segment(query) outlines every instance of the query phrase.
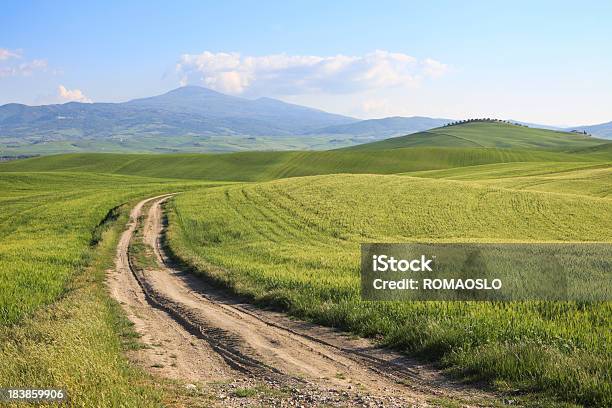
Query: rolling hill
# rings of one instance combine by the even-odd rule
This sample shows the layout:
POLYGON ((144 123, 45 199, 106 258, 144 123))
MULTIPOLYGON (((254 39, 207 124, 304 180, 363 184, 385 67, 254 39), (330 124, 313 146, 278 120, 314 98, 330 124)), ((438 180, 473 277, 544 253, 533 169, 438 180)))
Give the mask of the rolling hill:
POLYGON ((152 177, 238 181, 259 181, 280 178, 340 173, 367 174, 388 174, 427 170, 434 170, 497 163, 530 162, 557 162, 596 163, 612 159, 595 153, 568 153, 539 150, 525 150, 482 148, 419 147, 415 148, 403 148, 375 151, 345 150, 302 152, 245 152, 221 154, 160 154, 154 155, 87 153, 46 156, 0 163, 0 172, 73 172, 106 173, 152 177))
MULTIPOLYGON (((0 156, 39 155, 86 152, 149 153, 188 153, 268 150, 324 150, 345 148, 363 144, 355 149, 371 149, 424 146, 522 148, 579 148, 593 146, 601 140, 574 133, 516 126, 501 122, 471 123, 448 127, 449 119, 421 117, 392 117, 380 119, 361 120, 288 103, 269 98, 249 99, 227 95, 198 86, 186 86, 152 97, 137 99, 121 103, 71 103, 37 106, 10 104, 0 106, 0 156), (395 138, 376 143, 391 136, 395 138)), ((589 132, 606 134, 609 124, 585 128, 589 132)))
POLYGON ((367 150, 390 149, 427 146, 465 147, 496 148, 539 149, 566 150, 594 146, 607 143, 608 141, 580 134, 542 129, 536 129, 498 121, 474 121, 441 127, 413 134, 346 148, 354 150, 367 150))
MULTIPOLYGON (((298 178, 189 191, 176 197, 168 212, 168 244, 177 257, 202 276, 256 302, 285 309, 294 315, 362 335, 381 339, 383 344, 430 359, 441 360, 461 373, 488 381, 498 380, 513 384, 513 389, 547 390, 567 400, 590 406, 610 406, 609 377, 610 311, 609 302, 403 302, 363 301, 359 270, 361 261, 360 246, 365 242, 474 242, 609 241, 612 231, 612 202, 607 198, 611 191, 610 184, 589 185, 589 174, 583 174, 578 183, 553 170, 545 175, 549 182, 542 191, 528 190, 543 182, 542 176, 513 179, 506 189, 490 182, 445 180, 385 175, 333 175, 298 178), (567 353, 568 344, 578 345, 567 353)), ((584 258, 564 255, 564 259, 584 267, 584 258)), ((573 406, 561 403, 545 403, 539 406, 573 406)), ((608 167, 605 174, 608 182, 611 174, 608 167)))
MULTIPOLYGON (((558 398, 591 406, 609 406, 610 316, 608 303, 507 302, 500 307, 489 302, 362 302, 359 293, 358 267, 360 242, 463 241, 610 241, 612 144, 578 147, 574 141, 565 153, 556 150, 470 147, 425 147, 307 152, 246 152, 222 154, 63 154, 0 163, 0 232, 0 316, 18 325, 1 327, 0 373, 6 378, 44 383, 50 371, 69 391, 75 405, 90 406, 103 401, 104 405, 156 406, 158 401, 133 384, 141 378, 116 363, 122 354, 117 339, 123 332, 104 286, 130 206, 126 202, 167 192, 183 192, 168 204, 169 248, 191 268, 258 302, 286 308, 293 314, 360 335, 383 339, 387 346, 442 362, 452 369, 503 383, 506 389, 548 391, 558 398), (207 262, 224 268, 204 269, 207 262)), ((524 142, 527 131, 532 144, 551 143, 551 135, 524 128, 510 140, 524 142)), ((469 136, 482 143, 492 137, 488 126, 469 136)))

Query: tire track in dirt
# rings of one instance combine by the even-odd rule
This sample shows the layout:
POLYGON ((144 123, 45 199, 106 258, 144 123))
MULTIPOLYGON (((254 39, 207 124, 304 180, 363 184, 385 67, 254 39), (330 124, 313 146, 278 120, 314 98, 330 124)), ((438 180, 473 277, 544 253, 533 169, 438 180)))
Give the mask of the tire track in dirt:
POLYGON ((130 359, 139 365, 154 373, 161 373, 165 377, 178 380, 192 381, 203 380, 221 380, 231 378, 232 372, 214 352, 210 350, 195 336, 185 331, 183 327, 163 311, 152 308, 130 268, 128 253, 128 247, 136 226, 137 220, 142 207, 151 199, 139 202, 132 210, 127 228, 122 235, 118 244, 115 262, 115 269, 108 274, 107 285, 113 298, 119 302, 137 332, 141 336, 140 340, 145 348, 130 351, 128 355, 130 359))
POLYGON ((355 339, 329 328, 294 320, 280 313, 259 309, 208 285, 204 280, 175 266, 169 259, 163 249, 165 228, 162 204, 171 196, 161 196, 140 202, 131 213, 131 221, 118 246, 116 276, 110 281, 111 293, 129 310, 128 315, 142 334, 154 338, 162 331, 173 328, 174 349, 185 348, 179 357, 175 352, 177 370, 158 370, 159 374, 173 378, 186 374, 184 380, 207 381, 247 376, 285 387, 302 388, 309 397, 309 406, 323 405, 342 406, 368 406, 373 400, 376 406, 431 406, 432 397, 460 401, 465 406, 488 406, 484 402, 492 397, 481 390, 453 383, 429 366, 421 364, 400 354, 380 348, 363 339, 355 339), (150 204, 143 226, 142 238, 158 266, 141 268, 129 257, 129 249, 143 206, 150 204))

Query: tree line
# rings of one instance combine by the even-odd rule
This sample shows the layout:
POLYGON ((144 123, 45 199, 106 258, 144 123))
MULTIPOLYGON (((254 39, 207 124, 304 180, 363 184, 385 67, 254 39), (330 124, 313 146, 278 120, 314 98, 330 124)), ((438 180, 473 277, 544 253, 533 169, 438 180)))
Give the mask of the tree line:
POLYGON ((529 126, 515 122, 510 122, 512 121, 490 118, 472 118, 470 119, 460 120, 448 123, 449 124, 444 125, 444 127, 452 126, 457 125, 469 123, 483 122, 494 123, 504 123, 512 125, 525 127, 529 127, 529 126))

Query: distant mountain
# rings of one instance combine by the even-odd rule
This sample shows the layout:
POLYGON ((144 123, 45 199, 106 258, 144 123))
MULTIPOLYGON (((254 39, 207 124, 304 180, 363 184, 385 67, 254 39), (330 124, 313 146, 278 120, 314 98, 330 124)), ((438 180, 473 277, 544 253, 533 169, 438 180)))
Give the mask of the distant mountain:
POLYGON ((262 133, 268 136, 303 133, 321 127, 326 126, 356 122, 357 119, 329 113, 319 110, 288 103, 270 98, 261 98, 253 100, 227 95, 206 88, 195 86, 186 86, 155 97, 132 100, 124 105, 150 111, 166 111, 178 114, 184 114, 208 120, 214 125, 217 121, 221 121, 220 129, 216 130, 218 134, 234 122, 235 126, 234 132, 246 135, 257 135, 261 133, 260 127, 264 126, 270 129, 262 133), (253 123, 253 131, 247 124, 253 123))
POLYGON ((394 136, 404 135, 439 127, 451 122, 453 120, 436 118, 420 117, 417 116, 413 117, 391 117, 380 119, 376 119, 364 120, 347 124, 335 125, 317 129, 310 132, 311 134, 336 135, 342 134, 357 137, 371 137, 378 140, 394 136))
MULTIPOLYGON (((37 106, 10 104, 0 106, 0 157, 71 152, 216 152, 262 150, 329 150, 389 139, 379 146, 458 145, 481 145, 500 147, 537 147, 557 144, 549 138, 528 140, 532 136, 519 131, 527 140, 513 139, 514 133, 499 133, 499 139, 478 136, 474 141, 437 133, 448 133, 450 128, 435 129, 450 123, 451 119, 420 117, 391 117, 380 119, 361 120, 288 103, 270 98, 248 99, 227 95, 199 86, 186 86, 152 97, 137 99, 121 103, 71 103, 37 106)), ((595 135, 612 138, 612 123, 579 128, 595 135)), ((573 138, 563 134, 563 141, 573 140, 577 147, 587 146, 593 138, 577 135, 573 138)))
POLYGON ((330 149, 381 140, 393 136, 408 134, 447 124, 450 120, 419 117, 397 117, 369 120, 360 120, 288 103, 270 98, 248 99, 227 95, 199 86, 186 86, 152 97, 137 99, 122 103, 71 103, 37 106, 10 104, 0 106, 0 156, 17 156, 23 154, 44 154, 68 152, 196 152, 219 151, 330 149))
POLYGON ((580 126, 568 128, 565 130, 570 131, 574 130, 579 131, 585 131, 589 134, 599 137, 607 139, 612 139, 612 122, 605 123, 594 125, 580 126))
POLYGON ((23 137, 45 140, 72 140, 80 138, 95 138, 154 135, 158 136, 217 135, 282 136, 299 134, 323 127, 356 122, 353 118, 337 115, 268 98, 253 100, 226 95, 196 85, 179 88, 159 96, 134 100, 123 103, 96 103, 90 104, 73 102, 59 105, 29 106, 17 104, 0 105, 0 137, 23 137))
POLYGON ((570 132, 581 132, 585 131, 589 134, 596 137, 601 138, 608 139, 612 139, 612 122, 610 122, 594 125, 590 125, 570 127, 565 128, 561 127, 524 122, 512 120, 509 120, 509 122, 515 123, 535 128, 561 131, 570 132))

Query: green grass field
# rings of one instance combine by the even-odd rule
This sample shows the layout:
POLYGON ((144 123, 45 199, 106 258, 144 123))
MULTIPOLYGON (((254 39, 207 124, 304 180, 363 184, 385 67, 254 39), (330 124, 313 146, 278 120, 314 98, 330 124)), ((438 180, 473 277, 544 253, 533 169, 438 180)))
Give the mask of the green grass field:
MULTIPOLYGON (((610 386, 612 309, 610 303, 596 304, 521 302, 507 304, 451 302, 381 303, 361 302, 359 296, 359 243, 364 242, 402 242, 419 241, 470 242, 609 241, 612 234, 612 201, 591 196, 590 188, 567 195, 562 186, 555 192, 520 191, 465 182, 423 179, 403 176, 359 175, 335 175, 292 179, 245 186, 234 186, 185 193, 175 199, 170 220, 170 245, 176 255, 208 276, 259 302, 278 305, 301 317, 352 331, 360 335, 382 338, 384 342, 415 354, 440 359, 447 365, 480 378, 494 379, 532 390, 552 390, 567 400, 598 405, 609 405, 612 391, 610 386)), ((607 194, 612 193, 612 184, 607 184, 607 194)), ((608 166, 607 177, 612 175, 608 166)))
POLYGON ((510 148, 517 149, 541 149, 566 150, 593 147, 607 142, 606 140, 594 138, 586 135, 519 126, 507 123, 493 122, 472 122, 442 127, 409 135, 392 138, 376 142, 349 147, 344 149, 351 150, 373 150, 428 146, 465 147, 510 148))
POLYGON ((391 174, 427 170, 445 169, 486 164, 530 162, 599 163, 605 160, 612 161, 593 152, 579 153, 569 153, 540 150, 524 150, 485 148, 456 148, 423 147, 396 149, 372 152, 368 151, 274 152, 250 152, 226 154, 194 154, 132 155, 92 153, 88 154, 69 154, 40 157, 10 162, 0 165, 0 173, 17 171, 105 173, 149 177, 236 181, 263 181, 289 177, 342 173, 365 174, 391 174))
POLYGON ((0 134, 0 156, 11 156, 23 154, 30 155, 45 155, 65 153, 101 152, 112 153, 175 153, 232 152, 266 150, 284 151, 289 150, 318 150, 339 148, 352 145, 363 139, 363 143, 373 139, 363 138, 356 138, 351 135, 310 135, 306 137, 298 136, 259 136, 255 137, 235 135, 221 136, 172 136, 132 134, 121 134, 106 139, 92 138, 72 138, 68 140, 59 140, 41 141, 39 137, 32 140, 16 138, 4 138, 0 134))
MULTIPOLYGON (((296 315, 377 338, 410 353, 440 361, 465 375, 491 379, 522 390, 544 390, 562 399, 590 405, 611 404, 611 304, 539 303, 492 304, 446 303, 376 304, 360 302, 357 282, 358 243, 372 241, 611 241, 612 144, 594 146, 575 139, 561 150, 545 136, 539 148, 426 147, 310 152, 251 152, 228 154, 125 155, 117 154, 67 154, 0 163, 0 384, 67 385, 77 406, 90 406, 97 398, 105 404, 163 405, 163 393, 147 376, 129 367, 120 353, 132 344, 130 328, 104 290, 104 271, 112 265, 116 240, 125 223, 127 207, 141 198, 172 191, 185 191, 170 204, 170 242, 173 252, 214 279, 258 301, 283 307, 296 315)), ((485 128, 478 140, 492 139, 485 128)))
POLYGON ((133 134, 117 134, 109 138, 73 138, 42 141, 38 139, 0 137, 0 156, 29 155, 45 155, 67 153, 101 152, 110 153, 190 153, 274 151, 348 149, 352 150, 389 149, 404 147, 482 147, 497 148, 566 150, 592 147, 607 141, 579 134, 524 127, 498 122, 474 122, 439 128, 365 144, 375 139, 376 135, 364 136, 355 136, 348 134, 293 136, 260 136, 256 137, 233 135, 199 136, 195 135, 183 136, 172 136, 133 134))
POLYGON ((483 186, 499 187, 511 190, 527 190, 568 194, 585 195, 603 198, 610 198, 612 181, 611 163, 594 164, 590 163, 552 163, 515 163, 475 166, 468 166, 461 168, 433 171, 416 172, 404 174, 419 177, 467 181, 483 186))
POLYGON ((5 173, 0 179, 2 213, 0 215, 0 259, 2 263, 0 270, 0 320, 7 324, 15 323, 26 314, 53 301, 63 293, 67 284, 77 271, 88 264, 91 243, 96 240, 96 228, 113 208, 126 202, 160 192, 175 191, 188 187, 190 183, 128 176, 70 173, 5 173))
POLYGON ((105 271, 113 266, 116 242, 127 220, 127 212, 135 200, 164 192, 190 189, 195 182, 153 179, 115 175, 72 173, 15 173, 2 173, 0 180, 0 302, 0 382, 4 386, 67 387, 73 406, 161 406, 161 392, 148 384, 149 379, 142 373, 130 367, 121 355, 123 350, 134 345, 131 328, 117 305, 109 299, 104 283, 105 271))
MULTIPOLYGON (((51 304, 26 314, 21 314, 18 324, 3 323, 0 327, 0 382, 6 387, 62 387, 66 389, 72 406, 86 407, 99 406, 140 406, 163 407, 163 394, 159 387, 153 386, 150 378, 141 371, 130 366, 122 355, 125 351, 138 347, 134 331, 117 304, 110 300, 104 284, 105 271, 113 266, 113 260, 119 235, 127 218, 128 208, 124 208, 115 223, 108 224, 100 236, 103 240, 95 247, 86 252, 88 266, 69 272, 72 277, 64 287, 61 296, 55 298, 51 304)), ((51 288, 59 286, 59 280, 49 275, 48 280, 35 286, 42 287, 47 283, 51 288)), ((14 292, 39 292, 26 286, 18 288, 13 287, 14 292)), ((14 303, 16 299, 6 298, 7 292, 3 289, 3 302, 14 303)), ((61 237, 48 234, 50 238, 59 241, 61 237)), ((47 262, 46 268, 53 267, 52 262, 47 262)), ((2 258, 2 267, 6 266, 6 261, 2 258)), ((30 310, 36 305, 28 304, 30 310)), ((44 265, 44 260, 36 263, 44 265)), ((23 294, 15 297, 23 299, 23 294)))

